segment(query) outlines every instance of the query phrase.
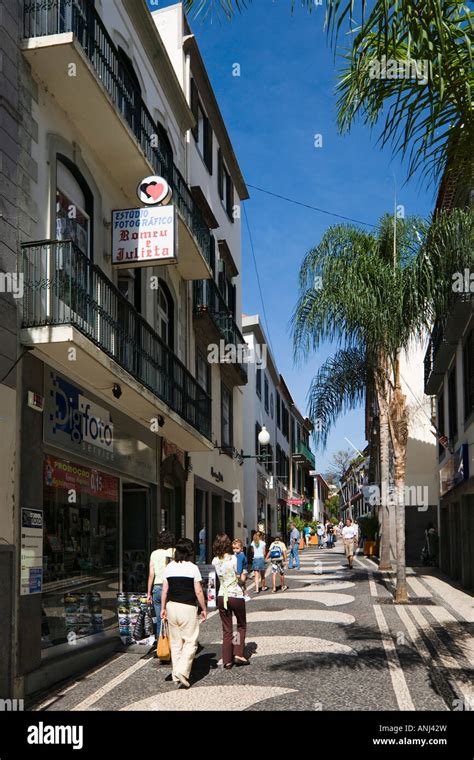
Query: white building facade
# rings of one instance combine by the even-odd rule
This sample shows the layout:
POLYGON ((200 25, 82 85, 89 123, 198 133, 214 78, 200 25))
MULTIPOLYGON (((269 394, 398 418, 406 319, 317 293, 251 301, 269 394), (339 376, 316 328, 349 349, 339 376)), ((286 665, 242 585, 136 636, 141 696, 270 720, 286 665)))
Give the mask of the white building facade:
MULTIPOLYGON (((145 593, 149 556, 162 529, 196 539, 202 522, 208 527, 207 560, 213 535, 221 531, 243 536, 243 472, 234 455, 242 447, 242 386, 246 381, 246 368, 234 356, 225 364, 210 351, 221 340, 235 349, 244 342, 240 332, 240 204, 247 192, 199 52, 189 35, 181 5, 170 10, 181 22, 163 37, 144 0, 88 3, 53 0, 47 4, 30 3, 11 26, 8 56, 15 56, 18 80, 13 122, 20 151, 12 144, 11 182, 16 182, 10 249, 16 252, 23 288, 22 297, 10 303, 9 353, 1 359, 9 382, 0 386, 0 417, 8 417, 8 436, 1 436, 5 457, 1 464, 0 525, 11 549, 8 560, 16 593, 11 600, 11 619, 17 621, 0 642, 1 651, 12 651, 7 671, 0 665, 0 682, 6 697, 28 695, 101 659, 120 646, 117 593, 145 593), (167 226, 159 229, 158 212, 142 200, 169 185, 171 204, 163 208, 167 226), (21 561, 21 534, 33 530, 36 548, 27 561, 21 561), (147 225, 137 222, 140 207, 146 210, 147 225), (206 109, 205 128, 195 101, 206 109)), ((1 246, 7 272, 14 258, 1 246)))

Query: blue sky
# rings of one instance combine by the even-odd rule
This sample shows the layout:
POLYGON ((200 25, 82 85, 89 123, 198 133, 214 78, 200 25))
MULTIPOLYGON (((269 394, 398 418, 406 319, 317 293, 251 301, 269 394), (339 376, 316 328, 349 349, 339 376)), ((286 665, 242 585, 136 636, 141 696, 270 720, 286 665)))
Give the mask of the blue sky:
MULTIPOLYGON (((338 135, 336 121, 336 98, 337 66, 323 30, 323 8, 317 6, 311 15, 299 6, 291 15, 291 0, 255 0, 249 8, 228 21, 222 16, 209 16, 204 20, 190 19, 245 179, 248 183, 330 211, 374 224, 383 213, 393 210, 394 180, 397 186, 397 202, 404 205, 406 214, 428 215, 433 207, 433 192, 419 185, 416 179, 404 186, 406 165, 393 158, 389 147, 382 152, 376 143, 378 133, 360 125, 344 136, 338 135), (322 148, 315 148, 315 134, 322 134, 322 148), (232 75, 234 63, 240 63, 240 78, 232 75)), ((249 188, 250 198, 246 205, 268 319, 270 338, 277 364, 302 412, 306 412, 306 397, 311 378, 325 359, 334 352, 335 346, 325 345, 302 366, 294 368, 289 323, 298 296, 298 270, 305 253, 318 242, 329 225, 337 223, 337 219, 282 201, 249 188)), ((329 438, 326 450, 316 452, 317 468, 324 472, 333 452, 350 446, 344 438, 349 438, 356 447, 364 447, 363 413, 360 409, 341 418, 329 438)), ((243 309, 246 314, 263 313, 246 226, 242 218, 243 244, 243 309)), ((174 4, 164 1, 158 7, 174 4)))

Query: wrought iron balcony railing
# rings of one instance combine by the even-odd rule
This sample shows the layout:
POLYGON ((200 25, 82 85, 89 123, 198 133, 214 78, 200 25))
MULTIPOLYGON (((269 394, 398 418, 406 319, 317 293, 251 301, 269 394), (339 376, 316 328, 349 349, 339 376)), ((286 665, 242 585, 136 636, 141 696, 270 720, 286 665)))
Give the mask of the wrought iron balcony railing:
MULTIPOLYGON (((247 345, 242 334, 236 324, 232 314, 226 302, 213 279, 201 280, 193 282, 194 312, 197 315, 208 313, 214 323, 226 345, 234 346, 237 350, 236 356, 239 357, 246 351, 247 345)), ((247 369, 244 363, 237 361, 236 363, 242 375, 247 379, 247 369)))
POLYGON ((202 255, 209 265, 210 259, 210 232, 185 180, 170 157, 156 124, 141 97, 140 91, 122 62, 115 46, 91 0, 26 0, 24 6, 24 37, 29 38, 41 37, 72 31, 81 46, 102 85, 134 134, 138 144, 157 174, 164 177, 173 190, 173 199, 193 236, 202 255))
POLYGON ((295 450, 295 454, 303 456, 306 460, 311 466, 314 471, 315 467, 315 458, 313 453, 307 448, 305 444, 300 441, 296 446, 295 450))
POLYGON ((52 325, 72 325, 205 437, 211 439, 211 398, 167 345, 100 269, 85 256, 72 241, 42 241, 23 244, 18 268, 23 275, 24 290, 22 324, 24 328, 52 325))

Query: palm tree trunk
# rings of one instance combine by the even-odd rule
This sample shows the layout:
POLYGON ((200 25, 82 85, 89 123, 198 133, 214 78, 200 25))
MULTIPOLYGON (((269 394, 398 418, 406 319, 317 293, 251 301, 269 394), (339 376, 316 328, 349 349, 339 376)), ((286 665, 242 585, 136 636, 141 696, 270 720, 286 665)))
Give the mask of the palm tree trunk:
POLYGON ((408 432, 408 411, 406 403, 406 397, 402 391, 400 383, 400 374, 399 359, 398 355, 395 364, 395 389, 391 400, 389 414, 389 422, 395 461, 395 498, 396 520, 396 547, 397 557, 396 586, 395 603, 408 603, 406 579, 405 532, 405 487, 408 432))
POLYGON ((381 531, 381 537, 379 553, 380 557, 379 569, 384 570, 391 570, 390 543, 389 479, 389 443, 390 439, 389 416, 389 386, 387 374, 388 370, 388 362, 382 352, 379 357, 379 365, 381 374, 375 378, 375 387, 379 412, 379 434, 380 450, 379 454, 380 464, 380 504, 379 515, 381 531))
POLYGON ((380 553, 380 559, 379 570, 391 570, 390 545, 390 530, 389 491, 389 426, 387 405, 384 400, 379 405, 380 429, 380 513, 381 532, 380 553))

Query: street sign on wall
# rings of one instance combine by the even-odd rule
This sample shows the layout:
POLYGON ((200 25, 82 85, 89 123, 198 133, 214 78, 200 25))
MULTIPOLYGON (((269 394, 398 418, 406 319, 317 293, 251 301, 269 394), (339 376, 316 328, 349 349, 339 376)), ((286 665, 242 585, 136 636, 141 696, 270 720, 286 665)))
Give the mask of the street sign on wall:
POLYGON ((176 250, 177 246, 176 215, 176 208, 172 205, 142 208, 114 210, 112 214, 112 265, 116 268, 126 268, 152 266, 177 262, 176 250))

